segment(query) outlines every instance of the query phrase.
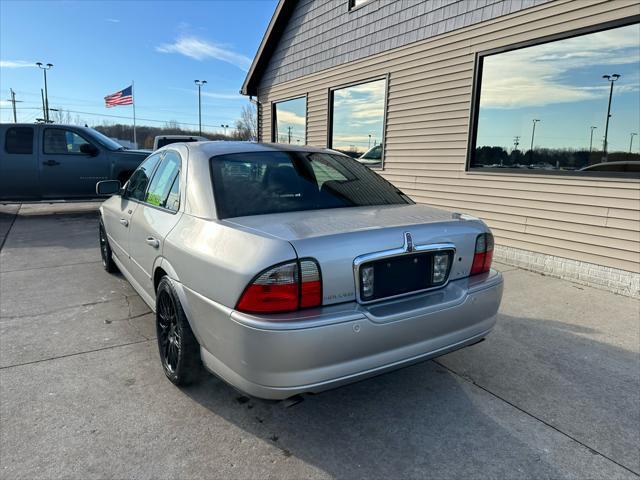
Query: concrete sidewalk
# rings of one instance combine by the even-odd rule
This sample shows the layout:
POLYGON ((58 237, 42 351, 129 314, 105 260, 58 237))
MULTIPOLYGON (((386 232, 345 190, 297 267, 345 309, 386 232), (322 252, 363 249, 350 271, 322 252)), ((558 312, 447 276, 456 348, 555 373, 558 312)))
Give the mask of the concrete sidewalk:
POLYGON ((211 375, 202 384, 179 390, 165 379, 158 359, 153 316, 125 280, 102 270, 97 241, 97 203, 0 206, 0 379, 0 478, 7 478, 337 478, 640 478, 640 301, 497 264, 505 275, 505 294, 496 330, 484 343, 418 365, 312 397, 293 407, 245 398, 211 375))

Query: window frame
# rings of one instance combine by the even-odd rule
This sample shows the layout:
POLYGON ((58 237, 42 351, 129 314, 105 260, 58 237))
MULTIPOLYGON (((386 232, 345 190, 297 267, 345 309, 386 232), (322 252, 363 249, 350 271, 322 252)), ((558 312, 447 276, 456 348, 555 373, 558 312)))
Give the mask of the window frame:
POLYGON ((66 127, 62 126, 47 126, 42 129, 42 154, 47 155, 61 155, 84 156, 89 156, 88 154, 80 152, 64 152, 66 153, 58 152, 46 152, 45 149, 46 144, 45 139, 46 132, 49 130, 59 130, 68 131, 73 133, 84 139, 86 143, 98 148, 93 142, 89 140, 83 135, 79 132, 71 128, 66 127))
POLYGON ((34 147, 34 141, 37 137, 36 129, 32 126, 11 126, 6 129, 4 137, 4 150, 7 155, 33 155, 35 150, 37 153, 37 147, 34 147), (31 129, 31 151, 28 153, 23 153, 9 152, 7 145, 7 137, 10 130, 16 130, 19 129, 31 129))
POLYGON ((532 40, 523 41, 487 50, 479 51, 475 53, 472 89, 472 97, 469 122, 469 127, 465 168, 465 174, 485 174, 502 176, 515 174, 525 176, 530 175, 534 177, 547 176, 567 176, 575 178, 614 178, 618 180, 637 180, 640 176, 638 172, 571 171, 555 170, 526 170, 514 168, 473 167, 471 163, 476 150, 478 120, 480 111, 480 99, 481 95, 483 62, 485 57, 554 42, 640 23, 640 15, 627 17, 537 38, 532 40))
MULTIPOLYGON (((271 103, 271 107, 270 111, 271 115, 271 133, 270 137, 271 143, 280 143, 276 141, 276 134, 277 116, 275 115, 276 109, 277 104, 289 101, 305 98, 305 133, 304 144, 299 146, 306 146, 308 139, 308 92, 303 93, 305 94, 288 97, 269 102, 271 103)), ((287 144, 280 144, 283 145, 289 145, 287 144)), ((296 145, 295 143, 290 145, 296 145)))
POLYGON ((370 77, 364 80, 353 81, 328 88, 327 128, 327 135, 326 144, 328 149, 333 149, 333 144, 332 139, 333 135, 334 99, 334 91, 361 85, 381 80, 385 80, 384 105, 382 131, 382 138, 380 143, 382 147, 381 161, 380 166, 368 166, 373 170, 378 170, 383 171, 385 168, 387 129, 388 106, 390 79, 390 73, 384 73, 386 74, 370 77))

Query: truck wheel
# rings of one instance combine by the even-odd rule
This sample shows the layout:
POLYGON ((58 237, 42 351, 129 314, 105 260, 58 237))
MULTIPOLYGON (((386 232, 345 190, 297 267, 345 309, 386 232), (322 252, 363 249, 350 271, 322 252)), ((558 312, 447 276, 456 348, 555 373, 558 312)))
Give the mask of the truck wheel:
POLYGON ((203 370, 200 354, 200 347, 191 329, 176 292, 169 278, 165 276, 160 281, 156 295, 156 322, 158 346, 162 366, 166 376, 173 384, 181 386, 196 382, 200 377, 203 370))
POLYGON ((102 261, 103 266, 106 271, 110 273, 114 273, 118 271, 118 269, 112 257, 112 253, 104 227, 102 219, 100 219, 99 226, 99 237, 100 249, 102 261))

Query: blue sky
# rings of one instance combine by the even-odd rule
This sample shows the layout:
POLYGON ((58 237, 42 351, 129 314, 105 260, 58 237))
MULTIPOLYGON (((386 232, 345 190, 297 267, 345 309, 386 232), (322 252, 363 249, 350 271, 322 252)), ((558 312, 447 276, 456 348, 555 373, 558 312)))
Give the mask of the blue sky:
MULTIPOLYGON (((589 149, 591 125, 596 127, 593 138, 593 149, 602 149, 610 84, 601 77, 605 74, 620 74, 621 78, 615 82, 608 139, 610 151, 628 151, 631 132, 640 133, 640 26, 636 24, 485 57, 484 63, 477 146, 500 146, 512 150, 514 136, 520 136, 520 150, 525 151, 530 147, 533 119, 541 119, 536 128, 534 147, 589 149)), ((636 136, 633 151, 638 153, 640 144, 636 136)))
POLYGON ((126 106, 105 109, 103 97, 127 86, 134 80, 138 124, 161 126, 163 122, 175 120, 187 127, 197 128, 197 92, 193 79, 204 79, 209 82, 203 89, 203 117, 204 131, 220 131, 220 124, 233 125, 247 99, 237 94, 276 5, 276 0, 197 1, 193 2, 55 1, 34 2, 2 0, 0 7, 0 122, 12 121, 12 113, 6 100, 10 98, 9 88, 13 88, 19 101, 18 121, 30 121, 42 116, 41 111, 27 109, 41 106, 40 89, 43 85, 42 73, 32 64, 38 61, 55 64, 48 74, 49 107, 81 112, 78 116, 91 125, 108 121, 114 123, 130 123, 132 107, 126 106), (124 116, 124 119, 102 117, 95 114, 124 116))

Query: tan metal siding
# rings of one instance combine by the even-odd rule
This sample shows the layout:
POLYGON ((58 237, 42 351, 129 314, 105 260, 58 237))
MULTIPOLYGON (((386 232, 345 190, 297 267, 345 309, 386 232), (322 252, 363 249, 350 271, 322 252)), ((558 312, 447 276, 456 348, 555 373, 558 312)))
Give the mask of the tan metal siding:
MULTIPOLYGON (((385 170, 381 173, 417 201, 452 210, 464 211, 484 218, 494 231, 499 244, 636 272, 640 271, 640 181, 629 179, 604 179, 502 173, 490 174, 465 171, 475 52, 481 51, 640 14, 640 3, 635 0, 558 0, 536 7, 372 56, 290 81, 259 89, 260 102, 268 102, 296 95, 308 94, 308 144, 326 147, 328 96, 329 88, 386 74, 390 75, 386 132, 385 170)), ((262 127, 267 139, 270 134, 270 108, 263 108, 264 116, 262 127)))

